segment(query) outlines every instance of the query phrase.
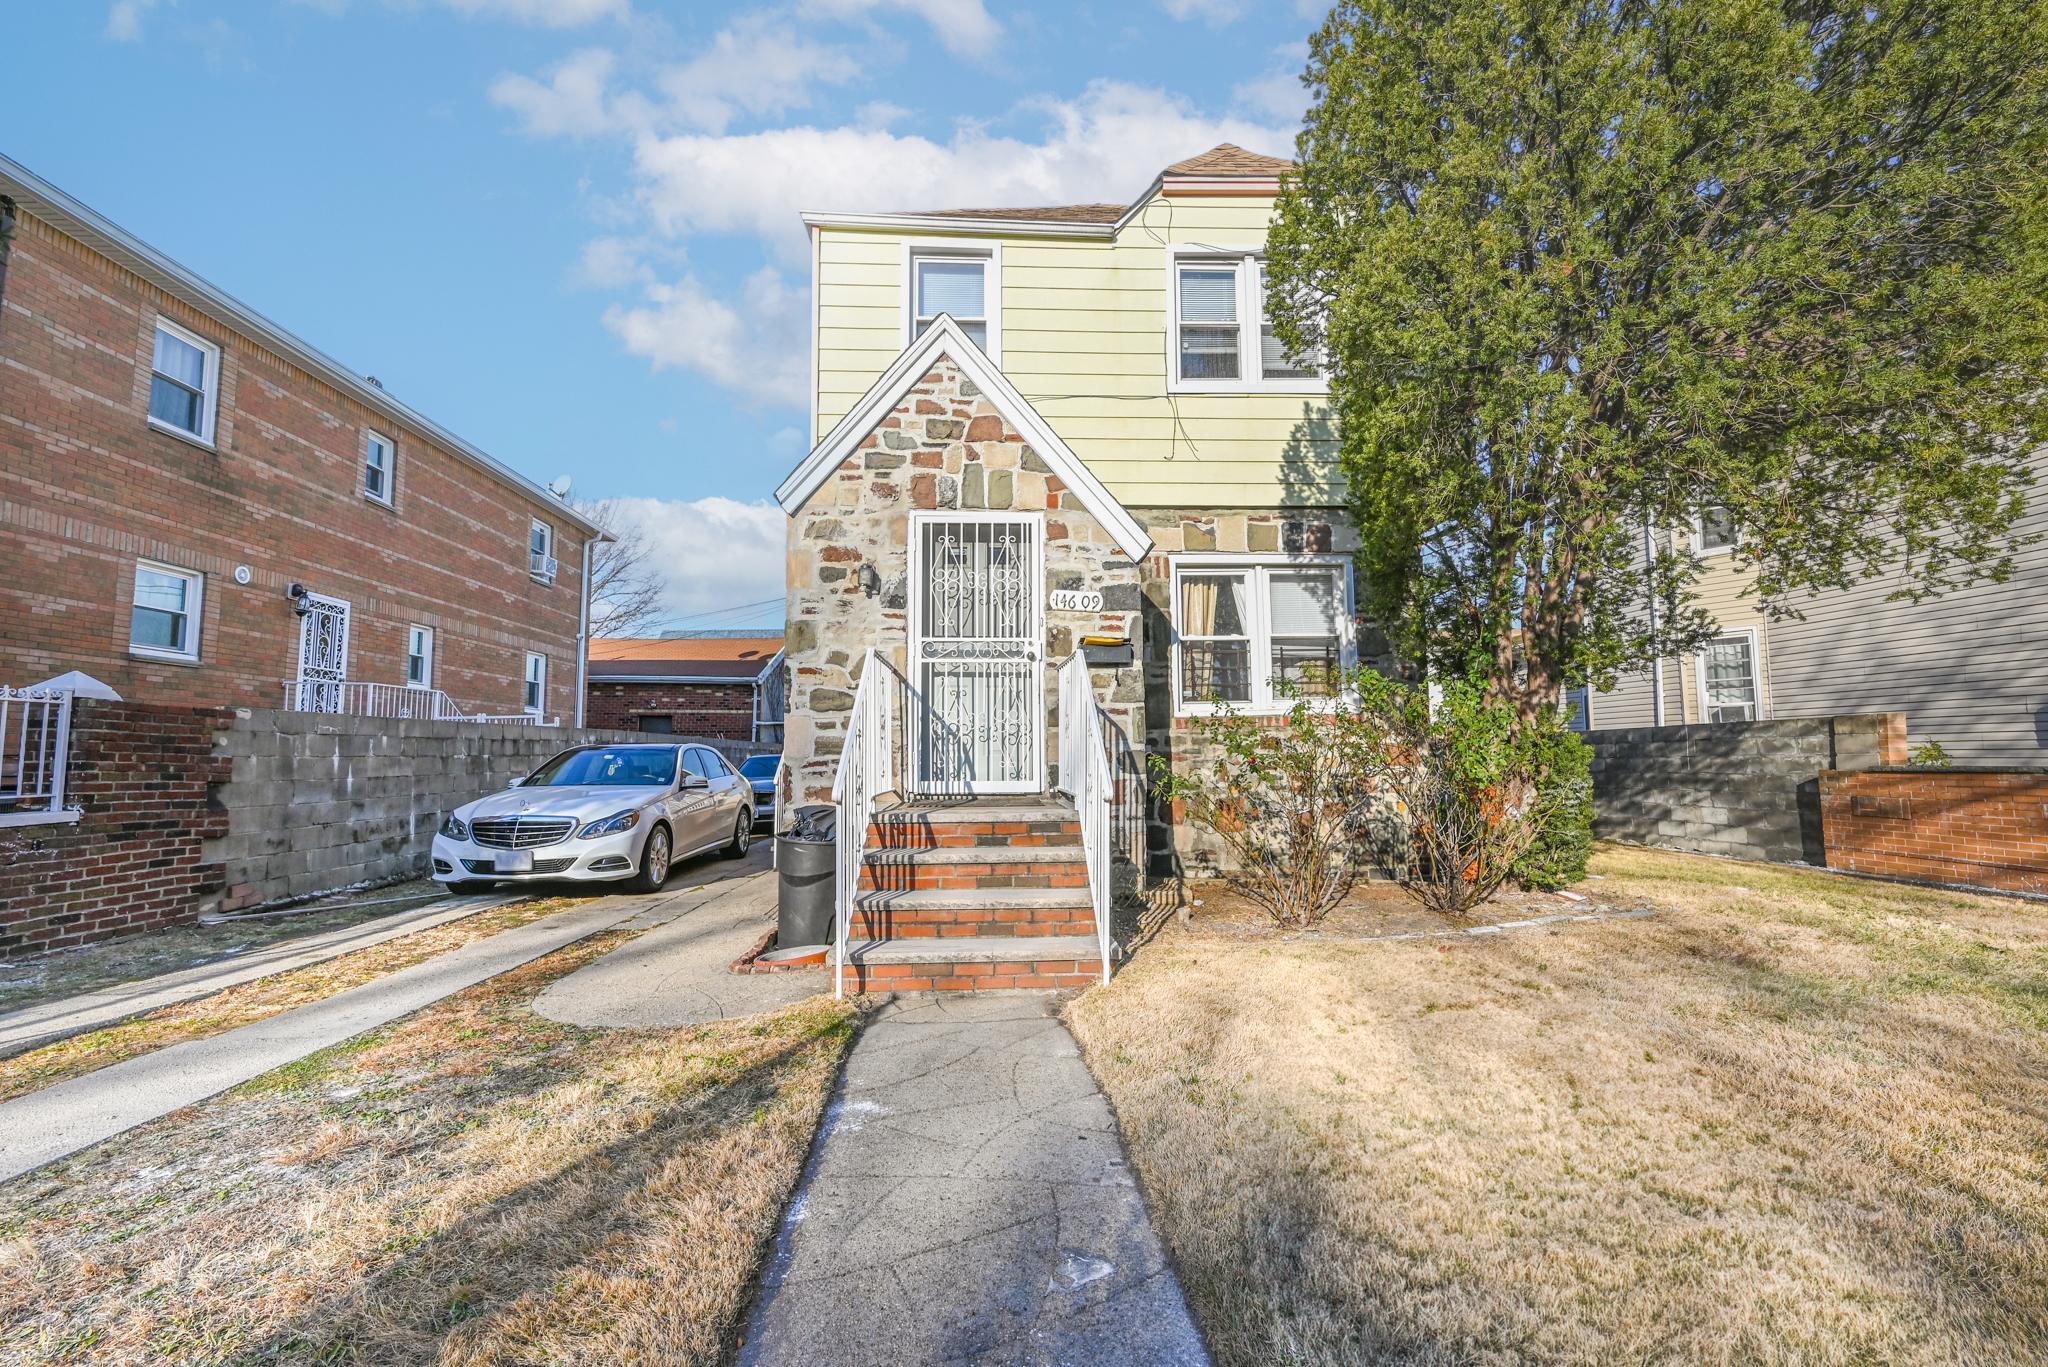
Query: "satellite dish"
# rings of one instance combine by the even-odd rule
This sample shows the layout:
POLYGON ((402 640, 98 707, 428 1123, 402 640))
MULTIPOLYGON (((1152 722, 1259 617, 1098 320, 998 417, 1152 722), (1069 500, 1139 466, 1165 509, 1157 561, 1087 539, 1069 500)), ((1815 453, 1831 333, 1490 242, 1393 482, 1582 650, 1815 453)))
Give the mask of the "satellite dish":
POLYGON ((571 477, 565 474, 559 477, 547 486, 549 492, 559 500, 567 500, 572 485, 571 477))

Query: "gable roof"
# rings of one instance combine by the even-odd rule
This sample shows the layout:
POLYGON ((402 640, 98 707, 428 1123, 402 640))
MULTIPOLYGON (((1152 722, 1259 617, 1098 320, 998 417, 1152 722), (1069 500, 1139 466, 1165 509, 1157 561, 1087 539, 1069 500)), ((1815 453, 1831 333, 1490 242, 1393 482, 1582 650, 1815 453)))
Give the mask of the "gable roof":
POLYGON ((942 313, 925 333, 908 345, 875 383, 776 489, 775 497, 786 513, 795 515, 863 440, 942 356, 951 359, 1108 532, 1129 558, 1137 561, 1151 550, 1152 539, 976 344, 969 340, 950 316, 942 313))
POLYGON ((1230 143, 1223 143, 1202 154, 1170 165, 1163 174, 1214 177, 1244 176, 1251 177, 1272 177, 1294 169, 1297 164, 1290 160, 1254 153, 1230 143))
POLYGON ((593 638, 589 645, 589 678, 600 681, 645 680, 681 678, 751 682, 762 676, 781 656, 785 639, 780 634, 755 637, 709 637, 593 638))

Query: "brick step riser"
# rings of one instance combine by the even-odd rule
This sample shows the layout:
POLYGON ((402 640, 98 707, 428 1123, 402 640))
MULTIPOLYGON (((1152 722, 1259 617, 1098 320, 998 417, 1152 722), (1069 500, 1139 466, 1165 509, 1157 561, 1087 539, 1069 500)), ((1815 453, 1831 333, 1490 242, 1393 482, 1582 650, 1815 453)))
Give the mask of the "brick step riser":
POLYGON ((1043 865, 998 864, 983 866, 938 865, 867 865, 858 884, 862 891, 902 892, 936 890, 961 891, 1033 888, 1088 889, 1087 867, 1078 861, 1043 865))
POLYGON ((865 966, 851 963, 845 970, 844 981, 848 992, 953 990, 1048 989, 1089 987, 1102 981, 1100 959, 984 963, 892 963, 865 966))
POLYGON ((852 928, 860 935, 872 939, 959 938, 994 936, 1096 935, 1096 925, 1090 913, 1035 910, 1029 912, 943 913, 904 914, 892 911, 856 912, 852 928), (956 919, 970 914, 980 919, 956 919), (1026 917, 1030 919, 1000 919, 1006 917, 1026 917))
POLYGON ((1021 823, 959 822, 948 821, 902 825, 874 823, 868 828, 866 848, 899 850, 910 849, 1013 847, 1080 847, 1083 838, 1077 821, 1021 823))

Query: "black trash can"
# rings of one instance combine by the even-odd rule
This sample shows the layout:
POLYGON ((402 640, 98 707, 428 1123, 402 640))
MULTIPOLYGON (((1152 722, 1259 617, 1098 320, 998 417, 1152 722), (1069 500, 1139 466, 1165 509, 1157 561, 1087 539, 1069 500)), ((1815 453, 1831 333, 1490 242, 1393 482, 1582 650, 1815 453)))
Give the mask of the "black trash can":
POLYGON ((830 805, 813 805, 795 809, 790 826, 777 840, 776 863, 778 874, 778 947, 829 944, 833 939, 836 892, 836 810, 830 805))

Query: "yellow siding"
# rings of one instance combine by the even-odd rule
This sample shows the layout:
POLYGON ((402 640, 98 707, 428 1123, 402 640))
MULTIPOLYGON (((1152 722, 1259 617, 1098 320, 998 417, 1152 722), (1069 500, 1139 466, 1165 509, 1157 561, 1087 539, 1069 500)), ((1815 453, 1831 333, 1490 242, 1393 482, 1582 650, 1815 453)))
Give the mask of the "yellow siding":
MULTIPOLYGON (((1729 631, 1755 628, 1761 715, 1767 718, 1773 714, 1770 687, 1769 624, 1753 597, 1742 596, 1750 575, 1737 569, 1727 555, 1705 557, 1701 575, 1695 587, 1699 606, 1713 617, 1718 626, 1729 631)), ((1688 654, 1680 658, 1684 720, 1692 723, 1706 720, 1699 690, 1699 656, 1688 654)))
MULTIPOLYGON (((1002 366, 1006 375, 1120 500, 1130 506, 1269 506, 1285 503, 1327 503, 1341 497, 1325 400, 1319 395, 1276 393, 1169 395, 1167 247, 1202 244, 1231 249, 1262 246, 1273 205, 1267 198, 1156 199, 1113 240, 1001 238, 1002 366)), ((817 435, 835 424, 899 354, 902 344, 904 242, 946 240, 944 234, 830 226, 820 230, 817 435)), ((962 244, 986 245, 994 239, 963 235, 962 244)))

